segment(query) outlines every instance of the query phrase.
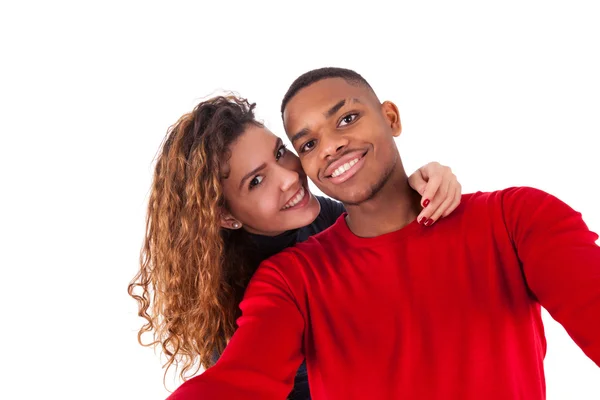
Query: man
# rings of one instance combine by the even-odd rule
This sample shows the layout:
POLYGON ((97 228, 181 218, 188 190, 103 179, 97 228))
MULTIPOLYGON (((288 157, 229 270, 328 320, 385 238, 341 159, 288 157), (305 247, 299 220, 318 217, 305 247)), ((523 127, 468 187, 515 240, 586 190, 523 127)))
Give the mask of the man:
POLYGON ((380 102, 370 85, 357 72, 329 67, 308 72, 294 82, 281 103, 285 128, 309 177, 326 194, 343 202, 348 212, 328 230, 263 262, 246 291, 239 327, 217 365, 179 387, 171 399, 284 399, 290 391, 297 366, 306 358, 312 399, 545 399, 543 361, 546 346, 539 306, 545 307, 589 357, 600 366, 600 249, 595 243, 598 236, 588 230, 580 215, 555 197, 531 188, 512 188, 496 192, 464 195, 459 209, 432 229, 424 229, 414 220, 420 211, 419 198, 410 190, 394 138, 402 133, 398 109, 392 102, 380 102))

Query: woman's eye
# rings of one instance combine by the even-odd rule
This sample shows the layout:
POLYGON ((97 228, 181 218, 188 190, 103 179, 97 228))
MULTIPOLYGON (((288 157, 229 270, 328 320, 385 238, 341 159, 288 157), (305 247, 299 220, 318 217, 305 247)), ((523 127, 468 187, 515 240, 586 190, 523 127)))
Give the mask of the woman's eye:
POLYGON ((342 118, 339 124, 339 126, 344 126, 354 122, 358 115, 359 114, 348 114, 342 118))
POLYGON ((255 177, 250 181, 249 188, 251 189, 258 185, 263 181, 264 177, 259 175, 255 177))
POLYGON ((276 155, 276 160, 278 160, 283 157, 287 153, 287 149, 285 145, 282 145, 279 149, 276 155))

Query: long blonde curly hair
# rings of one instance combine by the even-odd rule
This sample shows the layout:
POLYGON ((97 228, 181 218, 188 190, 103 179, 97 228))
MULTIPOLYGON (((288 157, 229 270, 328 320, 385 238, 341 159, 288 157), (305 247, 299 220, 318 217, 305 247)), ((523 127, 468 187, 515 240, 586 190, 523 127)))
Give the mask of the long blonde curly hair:
POLYGON ((219 96, 198 104, 193 111, 182 116, 168 131, 157 158, 147 212, 145 237, 140 258, 140 269, 128 287, 128 293, 138 302, 138 315, 146 320, 138 333, 138 342, 145 346, 158 346, 167 357, 165 375, 172 366, 181 367, 180 376, 185 380, 197 373, 201 367, 209 368, 223 350, 236 328, 236 320, 239 315, 238 306, 248 282, 258 263, 249 254, 247 233, 241 229, 234 231, 223 229, 220 224, 222 211, 228 208, 220 185, 227 172, 223 167, 229 158, 229 148, 250 124, 262 126, 254 117, 254 105, 242 98, 219 96), (145 343, 142 336, 147 333, 152 334, 152 341, 145 343))

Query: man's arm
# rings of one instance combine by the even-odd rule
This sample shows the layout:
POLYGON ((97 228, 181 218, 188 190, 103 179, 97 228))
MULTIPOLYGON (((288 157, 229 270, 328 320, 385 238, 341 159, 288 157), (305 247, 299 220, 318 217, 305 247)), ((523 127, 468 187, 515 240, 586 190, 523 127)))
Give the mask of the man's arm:
POLYGON ((270 266, 268 261, 261 265, 251 280, 241 304, 242 315, 238 320, 238 328, 217 363, 200 375, 181 385, 167 400, 188 400, 237 399, 284 400, 292 389, 296 372, 303 359, 301 346, 304 330, 304 321, 289 287, 278 271, 270 266))
POLYGON ((503 210, 506 223, 521 262, 527 285, 543 307, 548 310, 554 319, 563 325, 567 332, 588 357, 600 367, 600 247, 595 243, 599 236, 590 231, 582 219, 581 214, 553 196, 533 188, 511 188, 503 192, 503 210))

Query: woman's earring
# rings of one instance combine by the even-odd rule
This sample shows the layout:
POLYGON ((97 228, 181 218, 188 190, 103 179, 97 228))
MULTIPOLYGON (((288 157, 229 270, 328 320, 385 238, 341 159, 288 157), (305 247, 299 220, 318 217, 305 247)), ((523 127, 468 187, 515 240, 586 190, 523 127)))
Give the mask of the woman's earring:
POLYGON ((234 229, 239 229, 240 227, 241 226, 239 222, 234 222, 232 225, 234 229))

